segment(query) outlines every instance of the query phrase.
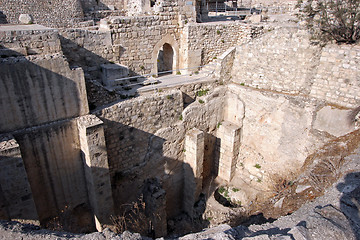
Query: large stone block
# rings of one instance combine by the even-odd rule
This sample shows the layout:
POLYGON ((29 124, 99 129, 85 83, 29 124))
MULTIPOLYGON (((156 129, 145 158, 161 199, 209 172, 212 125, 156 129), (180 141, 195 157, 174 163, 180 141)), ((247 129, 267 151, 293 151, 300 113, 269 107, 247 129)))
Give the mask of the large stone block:
POLYGON ((116 81, 114 80, 124 78, 129 76, 129 69, 125 66, 118 64, 103 64, 102 66, 101 64, 102 74, 102 81, 104 85, 110 87, 116 85, 116 81))

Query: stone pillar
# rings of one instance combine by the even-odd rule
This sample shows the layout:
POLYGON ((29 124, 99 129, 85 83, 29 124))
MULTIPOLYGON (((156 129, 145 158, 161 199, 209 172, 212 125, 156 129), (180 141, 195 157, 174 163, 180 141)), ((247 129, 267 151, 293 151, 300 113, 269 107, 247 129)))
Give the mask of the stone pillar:
POLYGON ((225 120, 219 127, 217 134, 218 141, 217 148, 217 152, 219 153, 218 172, 218 176, 223 179, 229 182, 233 177, 235 173, 236 167, 236 162, 239 152, 241 131, 240 127, 225 120))
POLYGON ((114 214, 114 209, 109 171, 108 161, 103 127, 103 123, 100 119, 93 115, 89 115, 78 118, 78 122, 80 145, 84 167, 89 201, 94 215, 96 227, 98 231, 102 231, 102 224, 110 224, 110 216, 114 214))
POLYGON ((30 185, 28 179, 23 160, 21 155, 20 148, 16 140, 10 135, 2 135, 0 138, 0 191, 0 214, 4 217, 13 220, 19 219, 26 220, 32 220, 39 221, 38 216, 30 185))
POLYGON ((187 134, 185 138, 185 147, 184 170, 184 207, 184 211, 188 213, 191 217, 193 214, 193 208, 196 201, 197 201, 202 190, 202 176, 203 170, 204 148, 204 133, 197 129, 191 129, 187 134))

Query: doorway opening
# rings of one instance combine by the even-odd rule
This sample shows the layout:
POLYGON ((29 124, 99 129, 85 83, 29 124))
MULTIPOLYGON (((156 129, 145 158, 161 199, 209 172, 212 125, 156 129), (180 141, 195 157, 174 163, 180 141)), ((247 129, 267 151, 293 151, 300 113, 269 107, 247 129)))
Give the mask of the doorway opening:
POLYGON ((160 49, 158 54, 157 63, 158 74, 159 76, 164 75, 171 74, 173 73, 174 57, 174 51, 171 45, 167 43, 165 43, 160 49))

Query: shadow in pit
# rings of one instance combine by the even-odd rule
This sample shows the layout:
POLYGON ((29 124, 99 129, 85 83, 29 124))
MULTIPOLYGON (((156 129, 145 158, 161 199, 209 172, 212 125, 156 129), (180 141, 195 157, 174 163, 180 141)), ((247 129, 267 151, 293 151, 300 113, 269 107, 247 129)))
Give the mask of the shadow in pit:
MULTIPOLYGON (((150 237, 159 237, 168 235, 175 236, 183 235, 195 231, 199 231, 208 226, 209 222, 201 218, 205 210, 206 200, 204 195, 194 197, 188 190, 196 192, 196 186, 185 187, 189 179, 194 183, 198 181, 194 176, 193 171, 190 165, 180 160, 183 153, 184 145, 183 141, 184 137, 184 132, 169 138, 167 134, 158 136, 140 129, 101 117, 100 117, 105 126, 105 136, 107 148, 111 183, 115 209, 115 214, 117 219, 126 217, 126 224, 117 224, 121 231, 126 229, 122 226, 127 225, 130 231, 137 232, 150 237), (156 215, 144 215, 135 208, 141 205, 145 199, 145 206, 152 206, 153 209, 144 209, 156 215), (161 187, 166 193, 164 202, 161 196, 159 186, 153 185, 148 186, 148 180, 153 181, 155 179, 161 183, 161 187), (192 216, 184 209, 189 209, 189 203, 194 212, 192 216), (144 192, 144 189, 150 189, 151 194, 144 192), (138 218, 131 216, 135 214, 138 218), (156 231, 154 236, 152 230, 156 231), (167 149, 165 154, 163 149, 167 149), (170 154, 174 157, 167 156, 170 154), (187 175, 187 179, 183 178, 187 175), (167 230, 167 234, 163 233, 167 230)), ((124 123, 128 119, 122 119, 124 123)))

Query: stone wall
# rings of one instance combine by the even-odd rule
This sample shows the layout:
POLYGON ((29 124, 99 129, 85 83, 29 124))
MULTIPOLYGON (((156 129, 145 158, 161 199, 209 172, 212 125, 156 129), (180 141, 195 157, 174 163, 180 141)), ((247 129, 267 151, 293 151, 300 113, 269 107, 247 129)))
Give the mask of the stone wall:
POLYGON ((61 48, 57 30, 50 29, 36 30, 36 25, 33 29, 11 30, 6 30, 2 31, 0 28, 0 54, 1 58, 12 56, 42 55, 58 53, 61 49, 61 48))
POLYGON ((58 33, 60 34, 61 46, 63 52, 72 67, 80 67, 84 70, 86 79, 100 79, 101 75, 101 69, 99 65, 119 61, 120 54, 122 49, 121 46, 112 45, 111 36, 109 32, 105 32, 93 30, 75 29, 63 29, 58 33))
POLYGON ((207 64, 215 58, 219 56, 231 47, 239 45, 248 41, 251 40, 252 26, 248 24, 239 23, 235 22, 223 22, 221 23, 191 23, 187 26, 188 36, 186 40, 187 44, 187 49, 190 53, 193 52, 200 51, 201 61, 201 65, 207 64))
POLYGON ((0 0, 0 9, 6 17, 8 23, 18 24, 18 21, 20 14, 29 14, 33 17, 34 23, 41 24, 46 26, 55 27, 65 27, 73 25, 74 23, 81 22, 83 18, 83 13, 81 4, 79 0, 55 0, 50 2, 45 0, 0 0))
POLYGON ((360 106, 360 94, 359 96, 360 88, 360 44, 356 45, 329 45, 322 49, 319 64, 315 75, 314 76, 313 84, 311 88, 310 95, 320 99, 323 99, 331 103, 340 105, 346 107, 352 108, 360 106))
POLYGON ((352 108, 360 105, 360 101, 358 93, 360 87, 358 83, 360 51, 360 46, 345 46, 329 45, 323 48, 315 45, 310 42, 308 33, 304 30, 300 30, 296 27, 291 28, 286 28, 276 29, 253 41, 246 45, 239 46, 236 51, 232 76, 233 81, 242 85, 285 93, 307 95, 342 106, 352 108))

